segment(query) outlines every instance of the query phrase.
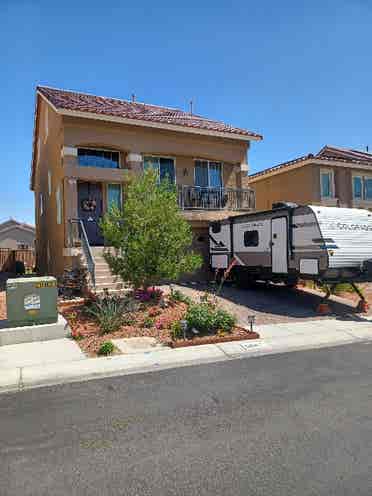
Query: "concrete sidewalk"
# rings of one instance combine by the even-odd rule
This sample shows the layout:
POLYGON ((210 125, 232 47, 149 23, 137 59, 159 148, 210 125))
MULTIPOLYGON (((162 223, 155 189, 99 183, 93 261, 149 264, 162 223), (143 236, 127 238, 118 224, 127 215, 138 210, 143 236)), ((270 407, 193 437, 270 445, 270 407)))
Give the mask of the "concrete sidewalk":
MULTIPOLYGON (((15 356, 17 349, 12 349, 13 363, 9 358, 9 347, 0 347, 0 392, 19 391, 24 389, 67 382, 72 382, 117 375, 124 375, 157 370, 241 358, 245 358, 301 350, 342 345, 351 343, 372 341, 372 322, 361 317, 357 320, 338 320, 330 319, 261 326, 257 328, 262 339, 230 342, 213 345, 203 345, 176 349, 156 350, 150 352, 98 358, 85 358, 76 343, 70 340, 61 340, 49 341, 55 352, 46 359, 44 352, 42 360, 33 359, 30 355, 25 356, 25 362, 15 356), (8 352, 8 361, 1 366, 1 360, 8 352), (60 343, 61 353, 57 352, 60 343)), ((46 343, 38 343, 39 350, 47 352, 46 343)), ((26 345, 16 345, 11 348, 21 347, 26 345)))

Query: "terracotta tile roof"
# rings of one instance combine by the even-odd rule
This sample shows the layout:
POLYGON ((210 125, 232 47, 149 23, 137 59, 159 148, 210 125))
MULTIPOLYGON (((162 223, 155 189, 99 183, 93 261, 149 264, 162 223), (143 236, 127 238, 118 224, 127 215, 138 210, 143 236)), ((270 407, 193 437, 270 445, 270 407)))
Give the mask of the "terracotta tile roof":
POLYGON ((262 139, 262 136, 253 132, 243 129, 231 126, 222 122, 212 120, 177 109, 111 98, 107 97, 103 97, 46 87, 38 86, 36 90, 49 100, 57 110, 68 110, 143 121, 184 127, 198 129, 206 131, 219 132, 239 136, 246 138, 262 139))
POLYGON ((372 153, 362 152, 357 150, 341 148, 333 146, 326 145, 316 154, 310 154, 299 157, 290 161, 287 161, 250 175, 249 178, 252 179, 266 175, 277 170, 290 168, 295 166, 302 162, 308 161, 309 159, 321 160, 325 162, 330 162, 334 161, 355 164, 370 165, 372 169, 372 153))

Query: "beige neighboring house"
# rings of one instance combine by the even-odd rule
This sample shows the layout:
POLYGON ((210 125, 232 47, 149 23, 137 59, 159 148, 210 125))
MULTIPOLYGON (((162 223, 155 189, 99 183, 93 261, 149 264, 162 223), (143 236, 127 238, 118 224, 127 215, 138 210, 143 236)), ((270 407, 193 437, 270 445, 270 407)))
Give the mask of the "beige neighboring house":
POLYGON ((19 222, 12 218, 4 222, 0 223, 0 248, 4 248, 13 250, 28 249, 26 250, 33 249, 35 244, 35 227, 31 225, 25 223, 19 222))
POLYGON ((177 109, 38 86, 36 96, 31 185, 35 194, 37 243, 37 266, 41 272, 60 276, 66 268, 75 267, 85 263, 98 288, 108 287, 109 281, 107 267, 103 267, 102 250, 104 240, 99 228, 99 221, 112 203, 120 204, 125 201, 125 185, 132 174, 139 174, 146 168, 154 168, 161 178, 167 176, 176 183, 178 192, 179 205, 186 219, 190 221, 194 234, 194 247, 208 258, 208 222, 254 208, 254 193, 246 184, 248 169, 248 153, 251 142, 261 140, 261 135, 177 109))
POLYGON ((279 164, 256 173, 249 176, 249 186, 256 192, 256 209, 261 210, 271 209, 274 202, 288 201, 300 204, 312 204, 330 206, 350 207, 372 209, 372 154, 365 152, 326 145, 315 155, 309 154, 284 163, 279 164))

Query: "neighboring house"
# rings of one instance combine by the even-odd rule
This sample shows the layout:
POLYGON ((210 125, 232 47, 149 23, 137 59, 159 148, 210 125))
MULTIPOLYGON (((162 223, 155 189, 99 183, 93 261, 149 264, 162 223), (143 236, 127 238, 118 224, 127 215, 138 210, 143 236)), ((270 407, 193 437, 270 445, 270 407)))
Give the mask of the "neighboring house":
POLYGON ((14 219, 10 218, 10 219, 0 224, 0 248, 5 248, 13 250, 28 249, 33 249, 35 242, 35 227, 25 223, 19 222, 14 219))
POLYGON ((336 147, 326 145, 316 155, 310 154, 266 169, 249 176, 249 186, 255 190, 256 196, 256 208, 260 210, 271 209, 273 202, 290 201, 299 204, 313 204, 329 206, 351 207, 372 209, 372 154, 355 150, 336 147))
POLYGON ((36 97, 31 186, 35 194, 37 240, 37 264, 40 271, 60 276, 64 269, 78 265, 83 253, 90 269, 98 259, 102 263, 97 247, 105 245, 98 225, 99 220, 111 204, 125 202, 125 186, 131 174, 138 174, 146 168, 154 168, 161 178, 167 175, 177 184, 180 209, 193 227, 195 248, 208 254, 208 233, 207 226, 209 221, 254 208, 254 194, 246 185, 248 167, 247 156, 250 142, 263 139, 258 134, 176 109, 43 87, 38 87, 36 97), (82 228, 77 241, 77 224, 81 221, 89 238, 86 244, 82 228), (88 242, 93 256, 90 260, 88 242))

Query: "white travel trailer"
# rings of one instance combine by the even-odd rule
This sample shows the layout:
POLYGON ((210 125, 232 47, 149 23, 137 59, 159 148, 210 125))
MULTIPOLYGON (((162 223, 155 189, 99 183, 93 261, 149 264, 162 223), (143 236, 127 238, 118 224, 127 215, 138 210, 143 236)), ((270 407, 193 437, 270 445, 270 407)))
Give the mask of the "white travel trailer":
POLYGON ((242 286, 248 285, 255 280, 263 280, 294 285, 298 279, 309 279, 330 284, 342 282, 353 283, 372 280, 372 213, 367 210, 317 206, 300 206, 289 203, 273 204, 273 209, 268 211, 249 213, 231 217, 220 222, 212 222, 209 227, 210 249, 210 262, 212 269, 226 269, 233 266, 232 271, 238 283, 242 286))

